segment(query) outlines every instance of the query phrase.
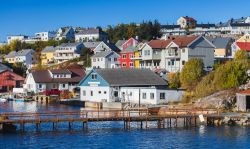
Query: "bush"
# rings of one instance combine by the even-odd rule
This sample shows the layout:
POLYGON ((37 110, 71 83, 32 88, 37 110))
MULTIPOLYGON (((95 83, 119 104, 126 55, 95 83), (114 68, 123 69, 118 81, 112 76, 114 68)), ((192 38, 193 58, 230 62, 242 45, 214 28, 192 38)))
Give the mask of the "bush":
POLYGON ((204 73, 203 70, 204 65, 201 59, 193 58, 195 59, 190 59, 184 66, 180 74, 180 81, 183 87, 189 90, 193 90, 198 82, 200 81, 204 73))
POLYGON ((169 88, 177 89, 178 88, 181 86, 180 79, 180 73, 178 72, 176 73, 169 73, 167 79, 168 77, 168 82, 169 88))

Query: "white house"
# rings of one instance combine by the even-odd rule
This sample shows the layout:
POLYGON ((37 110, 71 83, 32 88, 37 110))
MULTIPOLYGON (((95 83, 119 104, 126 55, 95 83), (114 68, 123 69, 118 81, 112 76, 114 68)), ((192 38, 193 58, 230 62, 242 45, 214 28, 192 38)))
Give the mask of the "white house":
POLYGON ((75 34, 75 40, 76 42, 89 41, 107 41, 108 39, 108 35, 106 33, 99 29, 93 28, 89 28, 82 30, 75 34))
POLYGON ((97 53, 103 51, 115 51, 115 52, 119 51, 119 48, 115 45, 111 43, 102 41, 103 42, 100 42, 98 46, 96 46, 93 50, 94 53, 97 53))
POLYGON ((47 41, 56 37, 56 32, 48 31, 50 32, 41 32, 35 33, 35 37, 41 41, 47 41))
POLYGON ((197 58, 202 60, 204 64, 204 69, 208 69, 212 67, 214 63, 214 51, 215 47, 209 40, 202 36, 179 36, 167 40, 168 44, 164 44, 168 46, 164 46, 162 51, 161 56, 160 68, 165 69, 169 72, 174 72, 181 71, 185 63, 189 60, 193 58, 197 58))
POLYGON ((17 40, 22 41, 22 42, 27 39, 28 39, 28 36, 24 35, 10 35, 12 36, 7 36, 7 43, 9 44, 12 42, 10 41, 17 40))
POLYGON ((86 72, 82 69, 56 69, 52 70, 36 70, 29 72, 26 78, 24 88, 27 92, 31 92, 38 93, 42 92, 46 90, 56 89, 61 90, 67 90, 71 91, 75 88, 76 88, 81 79, 84 77, 85 73, 86 72))
POLYGON ((28 68, 30 68, 35 61, 34 55, 35 51, 32 49, 24 49, 17 52, 15 51, 10 52, 9 54, 4 57, 7 62, 8 60, 8 63, 22 63, 28 68))
POLYGON ((71 27, 61 27, 63 28, 59 28, 56 34, 56 35, 55 39, 58 40, 62 40, 64 38, 69 40, 73 40, 75 37, 75 32, 73 28, 71 27))
POLYGON ((61 44, 62 45, 56 47, 54 59, 56 63, 61 63, 75 58, 80 57, 80 56, 82 52, 83 44, 81 43, 65 43, 61 44))
POLYGON ((171 90, 167 89, 167 83, 159 76, 150 70, 148 69, 92 69, 84 78, 79 84, 80 90, 80 98, 82 101, 99 102, 126 102, 148 104, 154 104, 167 103, 171 101, 180 101, 183 93, 183 91, 175 90, 171 90))
POLYGON ((91 59, 92 68, 119 68, 119 64, 118 59, 120 56, 120 55, 113 51, 101 51, 103 52, 99 52, 92 56, 91 59))

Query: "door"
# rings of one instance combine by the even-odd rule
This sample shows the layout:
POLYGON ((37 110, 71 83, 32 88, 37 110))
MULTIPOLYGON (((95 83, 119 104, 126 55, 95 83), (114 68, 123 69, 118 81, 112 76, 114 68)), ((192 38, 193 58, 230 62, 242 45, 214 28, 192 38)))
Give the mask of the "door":
POLYGON ((249 110, 250 108, 250 95, 248 96, 246 96, 246 110, 249 110))

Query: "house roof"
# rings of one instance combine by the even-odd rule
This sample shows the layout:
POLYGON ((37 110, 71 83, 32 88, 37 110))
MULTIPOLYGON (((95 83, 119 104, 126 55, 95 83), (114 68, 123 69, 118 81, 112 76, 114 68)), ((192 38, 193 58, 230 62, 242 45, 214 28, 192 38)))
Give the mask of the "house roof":
POLYGON ((52 70, 48 70, 53 74, 71 74, 71 72, 67 69, 54 69, 52 70))
POLYGON ((128 46, 128 47, 120 52, 121 53, 125 53, 138 51, 140 49, 138 47, 130 46, 128 46))
POLYGON ((15 51, 10 52, 9 54, 4 57, 6 58, 12 58, 16 56, 25 56, 29 53, 35 50, 31 49, 24 49, 17 52, 15 51))
POLYGON ((106 57, 111 54, 115 52, 113 51, 102 51, 100 52, 99 52, 92 56, 93 58, 98 57, 106 57))
POLYGON ((164 29, 171 29, 180 28, 180 25, 161 25, 161 28, 164 29))
POLYGON ((208 40, 213 44, 214 44, 214 45, 216 48, 225 49, 229 46, 228 45, 232 40, 232 38, 227 38, 219 37, 215 38, 207 37, 208 40))
POLYGON ((168 40, 151 40, 148 44, 151 48, 155 49, 159 49, 166 48, 172 40, 170 39, 166 39, 168 40))
POLYGON ((180 47, 186 47, 191 43, 199 37, 197 36, 179 36, 177 37, 172 39, 174 43, 178 45, 180 47))
POLYGON ((95 71, 112 86, 165 86, 168 84, 162 78, 150 70, 148 69, 96 69, 95 71))
POLYGON ((120 49, 114 44, 109 42, 105 42, 103 41, 111 50, 116 51, 120 51, 120 49))
POLYGON ((101 42, 83 42, 84 47, 89 48, 93 48, 97 47, 100 43, 101 42))
POLYGON ((185 16, 186 17, 182 17, 188 21, 197 21, 195 19, 191 17, 185 16))
POLYGON ((62 28, 63 34, 62 32, 62 36, 66 36, 71 29, 74 29, 71 27, 64 27, 66 28, 62 28))
POLYGON ((125 40, 118 40, 115 45, 118 47, 120 47, 127 41, 125 40))
POLYGON ((82 44, 83 43, 78 42, 76 43, 63 43, 57 47, 75 47, 82 44))
POLYGON ((5 54, 5 58, 12 58, 16 56, 16 51, 12 51, 6 55, 5 54))
POLYGON ((164 39, 162 40, 163 39, 159 40, 152 40, 147 44, 154 49, 161 49, 165 48, 172 42, 173 42, 179 46, 180 47, 186 47, 192 42, 199 37, 197 36, 172 36, 165 40, 164 39))
POLYGON ((1 63, 0 64, 0 73, 6 70, 11 70, 9 67, 1 63))
POLYGON ((207 28, 216 27, 216 25, 215 24, 211 24, 207 23, 209 24, 196 24, 196 27, 207 28))
POLYGON ((46 53, 55 52, 56 48, 52 46, 46 46, 42 51, 42 53, 46 53))
POLYGON ((246 90, 243 91, 237 93, 239 94, 250 95, 250 89, 246 90))
POLYGON ((68 69, 72 74, 71 73, 71 78, 52 78, 50 75, 49 70, 36 70, 31 72, 34 79, 36 83, 77 83, 81 81, 81 80, 85 75, 85 71, 82 69, 68 69))
POLYGON ((87 28, 89 29, 84 29, 78 32, 76 35, 82 35, 95 34, 99 34, 100 32, 100 30, 95 28, 87 28))

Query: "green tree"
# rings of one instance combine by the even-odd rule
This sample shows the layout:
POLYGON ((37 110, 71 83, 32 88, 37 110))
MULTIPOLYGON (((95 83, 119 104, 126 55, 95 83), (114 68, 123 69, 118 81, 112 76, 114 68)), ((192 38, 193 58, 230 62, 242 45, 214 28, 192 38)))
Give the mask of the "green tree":
POLYGON ((180 74, 180 80, 183 87, 189 90, 192 90, 201 79, 204 73, 203 70, 204 65, 201 59, 193 58, 194 59, 190 59, 187 63, 186 62, 180 74))
POLYGON ((10 51, 18 51, 22 49, 22 42, 19 40, 15 40, 11 41, 9 45, 10 51))
POLYGON ((176 89, 180 87, 181 86, 180 79, 180 73, 178 72, 176 73, 169 73, 167 79, 168 77, 168 84, 170 88, 176 89))
POLYGON ((238 61, 236 60, 247 60, 248 58, 248 53, 244 50, 239 50, 235 53, 234 60, 238 61))

